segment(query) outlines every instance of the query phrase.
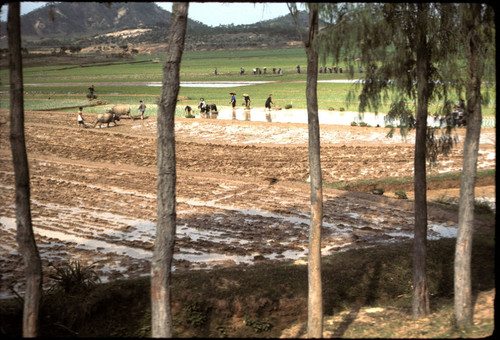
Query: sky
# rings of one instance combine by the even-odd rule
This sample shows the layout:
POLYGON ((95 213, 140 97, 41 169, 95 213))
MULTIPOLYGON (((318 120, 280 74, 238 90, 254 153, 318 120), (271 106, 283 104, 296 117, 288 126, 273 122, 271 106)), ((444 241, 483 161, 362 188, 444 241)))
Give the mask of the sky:
MULTIPOLYGON (((290 13, 285 2, 262 2, 258 3, 246 2, 222 3, 223 2, 191 2, 188 11, 188 18, 201 22, 209 26, 215 27, 221 25, 231 25, 250 24, 265 20, 271 19, 285 15, 290 13)), ((40 7, 44 6, 47 2, 21 2, 21 15, 28 13, 40 7)), ((171 12, 172 2, 155 2, 162 8, 171 12)), ((2 5, 1 21, 7 21, 7 5, 2 5)))

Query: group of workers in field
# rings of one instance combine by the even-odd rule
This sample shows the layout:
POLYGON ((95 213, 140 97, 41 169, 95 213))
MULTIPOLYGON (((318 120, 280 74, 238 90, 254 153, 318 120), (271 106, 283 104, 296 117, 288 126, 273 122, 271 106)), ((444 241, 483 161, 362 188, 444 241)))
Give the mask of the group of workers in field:
MULTIPOLYGON (((206 117, 206 114, 215 109, 216 111, 216 107, 214 104, 210 105, 207 105, 204 98, 200 98, 200 102, 198 106, 200 110, 202 117, 206 117)), ((78 116, 78 123, 79 127, 85 127, 85 124, 82 111, 83 111, 83 107, 79 107, 78 116)), ((275 105, 272 99, 272 94, 270 94, 266 100, 265 105, 265 110, 271 111, 271 105, 275 105)), ((229 103, 235 112, 236 106, 236 92, 230 92, 231 97, 229 103)), ((146 106, 141 99, 138 109, 139 110, 141 119, 144 119, 144 115, 146 108, 146 106)), ((250 109, 251 104, 251 100, 248 94, 244 93, 243 95, 245 108, 250 109)), ((94 92, 95 90, 93 84, 89 89, 90 101, 95 97, 94 92)), ((188 111, 191 112, 191 110, 188 111)))
MULTIPOLYGON (((204 98, 200 98, 200 102, 198 106, 198 110, 199 108, 201 113, 202 117, 205 117, 206 113, 210 112, 211 108, 206 103, 204 98)), ((229 103, 233 110, 234 112, 236 108, 236 93, 234 92, 230 92, 230 96, 231 96, 229 103)), ((271 109, 271 105, 275 106, 272 100, 272 94, 269 94, 269 95, 265 103, 265 109, 269 110, 270 111, 271 109)), ((250 109, 251 104, 251 100, 249 95, 245 93, 243 95, 245 108, 250 109)))

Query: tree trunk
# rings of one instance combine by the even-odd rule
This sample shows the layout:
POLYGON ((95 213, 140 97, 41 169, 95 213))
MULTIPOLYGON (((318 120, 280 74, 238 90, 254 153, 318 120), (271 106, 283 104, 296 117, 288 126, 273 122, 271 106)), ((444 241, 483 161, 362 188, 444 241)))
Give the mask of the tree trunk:
POLYGON ((323 321, 321 263, 321 249, 323 206, 322 187, 322 179, 320 159, 320 133, 318 112, 317 95, 318 53, 315 43, 315 39, 318 33, 318 10, 316 6, 310 4, 309 25, 309 36, 305 46, 307 57, 307 85, 306 92, 308 115, 309 147, 309 161, 311 184, 311 221, 309 234, 308 273, 308 325, 307 332, 309 338, 321 338, 323 335, 323 321))
POLYGON ((414 208, 415 220, 413 254, 413 297, 412 310, 414 320, 425 316, 430 312, 428 288, 426 273, 427 219, 426 178, 426 144, 427 126, 429 91, 428 87, 429 59, 427 48, 425 18, 428 18, 428 4, 418 4, 417 33, 417 89, 418 97, 416 127, 415 152, 414 163, 414 185, 415 197, 414 208))
MULTIPOLYGON (((466 89, 467 109, 467 125, 464 146, 463 167, 461 179, 458 224, 458 230, 455 253, 454 274, 454 298, 456 326, 463 330, 473 325, 473 314, 471 284, 471 257, 473 233, 474 209, 474 190, 476 178, 479 143, 482 120, 480 87, 481 83, 478 71, 478 63, 480 50, 475 39, 470 39, 473 26, 473 22, 463 22, 466 29, 466 39, 464 46, 467 60, 468 76, 466 89)), ((472 14, 468 17, 474 20, 480 17, 480 4, 472 4, 472 14)))
POLYGON ((15 198, 17 233, 17 239, 19 250, 23 257, 25 267, 26 285, 23 313, 23 337, 38 337, 39 311, 42 293, 42 271, 41 262, 33 232, 30 207, 30 190, 29 169, 25 142, 24 125, 23 81, 22 70, 20 15, 20 2, 10 2, 9 7, 7 28, 8 36, 10 83, 10 139, 15 177, 15 198))
POLYGON ((175 147, 175 129, 174 120, 179 88, 179 78, 180 64, 184 47, 187 22, 188 2, 184 3, 173 3, 168 46, 165 63, 163 69, 163 83, 158 115, 157 162, 158 170, 157 193, 157 228, 151 268, 151 298, 152 320, 152 337, 173 337, 173 330, 171 304, 171 288, 170 284, 176 229, 176 170, 175 147))

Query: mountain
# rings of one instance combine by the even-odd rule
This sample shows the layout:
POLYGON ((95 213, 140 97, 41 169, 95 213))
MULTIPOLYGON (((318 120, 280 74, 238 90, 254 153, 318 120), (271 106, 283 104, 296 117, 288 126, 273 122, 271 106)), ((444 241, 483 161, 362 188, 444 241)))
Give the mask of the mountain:
MULTIPOLYGON (((136 50, 153 52, 144 45, 166 44, 171 16, 171 13, 150 2, 54 2, 21 16, 21 26, 23 45, 31 51, 44 47, 54 49, 71 46, 81 48, 88 52, 109 50, 108 46, 127 46, 136 50)), ((289 14, 281 17, 249 25, 222 25, 218 27, 212 27, 188 18, 185 50, 204 50, 230 48, 279 48, 292 46, 299 38, 294 20, 289 14)), ((303 30, 307 27, 308 15, 303 12, 298 15, 298 21, 303 30)), ((0 32, 0 47, 4 47, 6 43, 5 34, 6 34, 5 23, 1 23, 0 32)))
MULTIPOLYGON (((89 36, 128 29, 168 26, 172 14, 153 3, 145 2, 61 2, 59 3, 52 3, 26 14, 21 17, 21 27, 23 38, 29 40, 40 38, 74 37, 89 36)), ((204 25, 191 19, 187 25, 199 27, 204 25)))

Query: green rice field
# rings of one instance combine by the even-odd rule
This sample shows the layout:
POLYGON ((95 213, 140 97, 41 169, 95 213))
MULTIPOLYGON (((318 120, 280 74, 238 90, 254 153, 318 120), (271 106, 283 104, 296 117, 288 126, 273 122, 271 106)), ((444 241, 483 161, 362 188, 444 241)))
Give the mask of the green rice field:
MULTIPOLYGON (((181 83, 177 115, 182 116, 186 105, 196 108, 202 96, 208 104, 216 104, 219 109, 229 106, 230 92, 235 92, 238 106, 243 104, 243 93, 249 94, 252 101, 252 107, 263 107, 268 95, 272 93, 275 106, 283 108, 306 109, 306 55, 302 48, 288 49, 184 52, 181 65, 181 83), (190 82, 204 82, 196 87, 188 87, 181 84, 190 82), (214 87, 214 83, 226 82, 228 87, 214 87), (253 68, 261 68, 262 74, 253 74, 253 68), (301 73, 297 74, 297 65, 301 65, 301 73), (248 82, 246 86, 239 86, 238 82, 248 82), (283 75, 277 73, 278 68, 283 68, 283 75), (245 73, 240 76, 240 70, 243 66, 245 73), (218 74, 213 74, 216 67, 218 74)), ((23 69, 25 100, 25 110, 75 111, 78 106, 86 107, 85 112, 100 113, 115 104, 130 104, 133 108, 139 105, 139 100, 143 100, 147 106, 147 115, 153 116, 157 114, 157 104, 161 94, 162 69, 163 63, 161 54, 149 56, 135 56, 133 60, 114 61, 106 63, 73 65, 51 65, 40 67, 27 67, 23 69), (91 101, 87 98, 88 87, 93 84, 97 98, 91 101)), ((349 75, 345 70, 344 73, 318 73, 318 104, 320 110, 335 110, 358 111, 359 86, 353 83, 336 83, 331 81, 349 80, 349 75), (348 100, 349 92, 354 100, 348 100)), ((484 127, 495 127, 496 97, 496 87, 482 87, 482 92, 490 97, 490 101, 482 107, 484 127)), ((8 71, 4 69, 0 71, 0 109, 9 109, 8 71)), ((390 99, 385 99, 377 111, 383 114, 389 110, 390 99)), ((440 102, 430 103, 429 114, 433 114, 438 111, 440 102)), ((354 73, 354 79, 360 79, 364 74, 354 73)), ((334 67, 331 63, 320 66, 334 67)), ((458 96, 451 99, 458 103, 458 96)))

